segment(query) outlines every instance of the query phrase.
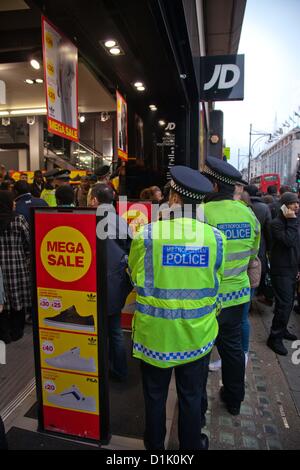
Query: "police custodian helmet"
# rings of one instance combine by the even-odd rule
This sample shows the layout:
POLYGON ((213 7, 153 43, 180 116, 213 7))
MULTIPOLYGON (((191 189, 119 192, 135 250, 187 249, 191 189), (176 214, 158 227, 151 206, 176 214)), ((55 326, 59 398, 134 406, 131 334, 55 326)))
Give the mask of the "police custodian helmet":
POLYGON ((185 197, 195 201, 196 202, 201 202, 205 197, 209 193, 213 191, 213 187, 210 181, 198 171, 188 167, 184 166, 174 166, 170 168, 170 173, 172 177, 171 185, 171 189, 173 190, 183 197, 185 197))

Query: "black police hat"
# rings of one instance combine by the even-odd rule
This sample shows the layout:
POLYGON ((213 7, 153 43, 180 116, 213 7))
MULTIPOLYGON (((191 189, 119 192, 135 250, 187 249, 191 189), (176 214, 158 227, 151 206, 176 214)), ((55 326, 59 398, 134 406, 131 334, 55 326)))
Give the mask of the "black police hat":
POLYGON ((50 170, 44 174, 44 177, 47 179, 53 179, 58 175, 60 170, 58 169, 52 169, 54 170, 50 170))
POLYGON ((207 194, 213 191, 213 187, 211 182, 204 176, 198 171, 184 166, 175 166, 171 167, 170 171, 172 178, 171 184, 171 188, 182 196, 201 202, 207 194))
POLYGON ((68 180, 70 179, 70 170, 64 169, 63 170, 59 170, 58 174, 56 176, 55 174, 55 179, 68 180))
POLYGON ((228 163, 218 158, 214 157, 207 157, 205 166, 202 174, 206 176, 210 176, 223 183, 231 185, 242 184, 247 184, 242 179, 242 175, 238 170, 228 163))

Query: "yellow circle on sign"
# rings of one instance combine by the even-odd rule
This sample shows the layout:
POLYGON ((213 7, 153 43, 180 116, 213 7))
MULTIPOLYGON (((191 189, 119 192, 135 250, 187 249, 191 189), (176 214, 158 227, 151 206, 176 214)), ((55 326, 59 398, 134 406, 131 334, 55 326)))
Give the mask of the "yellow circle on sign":
POLYGON ((73 282, 82 278, 88 271, 90 267, 92 259, 92 253, 90 245, 85 236, 78 230, 74 228, 66 226, 60 226, 49 231, 45 236, 41 244, 40 254, 42 263, 47 272, 54 278, 60 281, 67 282, 73 282))
POLYGON ((55 92, 53 88, 52 87, 48 87, 48 96, 51 101, 54 102, 56 98, 55 96, 55 92))
POLYGON ((48 32, 47 31, 45 37, 46 43, 48 48, 52 48, 53 46, 53 42, 52 35, 48 32))
POLYGON ((49 74, 49 75, 53 76, 54 74, 54 66, 52 61, 48 60, 47 63, 47 70, 49 74))

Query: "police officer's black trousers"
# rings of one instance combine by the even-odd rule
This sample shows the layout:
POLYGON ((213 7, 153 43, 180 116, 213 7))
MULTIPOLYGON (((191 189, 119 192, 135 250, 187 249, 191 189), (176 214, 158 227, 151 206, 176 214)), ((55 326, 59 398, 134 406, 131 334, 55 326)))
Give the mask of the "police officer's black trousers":
POLYGON ((216 343, 222 362, 222 380, 224 388, 224 396, 228 405, 238 407, 244 399, 245 391, 244 377, 245 375, 245 357, 242 346, 241 330, 243 311, 243 304, 222 309, 222 310, 218 318, 219 328, 219 332, 216 343))
MULTIPOLYGON (((200 359, 174 368, 179 407, 178 430, 179 445, 181 450, 194 450, 201 449, 201 429, 203 422, 202 401, 207 379, 210 353, 200 359)), ((141 365, 145 408, 145 428, 144 441, 146 449, 153 450, 164 450, 164 444, 166 433, 166 403, 168 394, 168 390, 173 368, 160 368, 153 366, 141 361, 141 365)))
POLYGON ((271 277, 275 300, 274 316, 271 328, 270 337, 274 338, 283 339, 283 337, 286 332, 291 312, 293 308, 296 286, 296 276, 276 276, 272 275, 271 277))

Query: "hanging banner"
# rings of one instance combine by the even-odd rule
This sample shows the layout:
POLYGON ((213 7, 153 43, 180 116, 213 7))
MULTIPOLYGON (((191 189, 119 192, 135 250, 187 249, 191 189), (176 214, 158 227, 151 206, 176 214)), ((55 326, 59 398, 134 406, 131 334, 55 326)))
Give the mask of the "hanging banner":
MULTIPOLYGON (((118 215, 122 217, 128 224, 132 232, 133 236, 142 229, 142 226, 147 224, 151 222, 152 218, 152 214, 153 204, 149 201, 133 201, 119 202, 118 200, 116 209, 118 215)), ((122 310, 121 325, 123 329, 131 329, 132 318, 135 310, 136 304, 136 293, 134 289, 127 297, 125 304, 122 310)))
POLYGON ((78 142, 79 138, 78 117, 78 51, 74 44, 47 19, 43 15, 42 22, 43 60, 47 108, 48 130, 49 132, 70 140, 78 142))
POLYGON ((117 90, 116 94, 117 100, 117 139, 118 157, 126 161, 128 160, 128 136, 127 113, 127 104, 121 94, 117 90))
POLYGON ((33 213, 34 239, 33 253, 35 277, 35 304, 34 327, 36 376, 40 410, 39 417, 39 427, 41 431, 53 432, 102 442, 107 440, 108 430, 105 426, 108 412, 108 405, 105 398, 107 386, 104 370, 106 366, 103 350, 105 346, 103 311, 100 307, 98 279, 97 255, 99 250, 96 240, 96 215, 93 209, 74 209, 72 213, 60 212, 56 209, 37 209, 33 213))

